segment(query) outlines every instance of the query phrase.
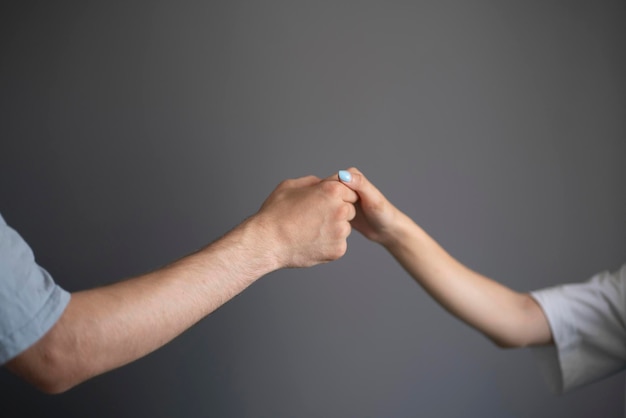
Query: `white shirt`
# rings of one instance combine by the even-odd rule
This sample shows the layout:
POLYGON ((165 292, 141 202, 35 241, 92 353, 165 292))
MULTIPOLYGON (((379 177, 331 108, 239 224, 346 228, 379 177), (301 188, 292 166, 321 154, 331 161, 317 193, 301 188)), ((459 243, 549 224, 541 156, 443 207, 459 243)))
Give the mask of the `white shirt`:
POLYGON ((548 320, 556 344, 548 348, 537 349, 542 367, 546 374, 553 390, 558 393, 599 380, 626 369, 626 263, 618 271, 598 273, 586 282, 558 286, 532 292, 532 296, 541 306, 548 320))

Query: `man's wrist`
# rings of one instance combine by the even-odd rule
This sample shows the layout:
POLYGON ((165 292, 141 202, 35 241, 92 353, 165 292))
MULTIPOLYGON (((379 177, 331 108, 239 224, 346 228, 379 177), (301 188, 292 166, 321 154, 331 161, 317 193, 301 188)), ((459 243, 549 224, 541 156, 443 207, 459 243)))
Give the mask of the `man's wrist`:
POLYGON ((210 266, 216 267, 249 283, 253 282, 264 275, 283 267, 280 262, 274 240, 271 236, 271 229, 256 215, 247 219, 216 241, 202 249, 196 256, 200 257, 202 265, 211 259, 210 266))
POLYGON ((284 263, 281 256, 281 247, 270 221, 266 219, 261 215, 255 214, 237 227, 241 244, 250 258, 250 261, 262 275, 278 270, 284 267, 284 263))

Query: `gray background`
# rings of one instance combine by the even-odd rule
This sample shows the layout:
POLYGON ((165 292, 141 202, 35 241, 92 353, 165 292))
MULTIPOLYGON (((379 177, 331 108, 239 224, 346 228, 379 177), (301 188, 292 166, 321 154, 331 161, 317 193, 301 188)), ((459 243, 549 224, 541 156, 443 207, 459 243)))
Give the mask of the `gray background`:
MULTIPOLYGON (((103 1, 99 2, 3 1, 0 11, 0 211, 34 248, 37 258, 65 289, 74 291, 116 281, 157 267, 212 241, 254 212, 281 179, 309 174, 324 176, 353 165, 363 170, 377 186, 462 262, 520 291, 584 279, 601 270, 615 270, 625 261, 626 165, 626 4, 622 1, 314 1, 228 1, 103 1)), ((1 369, 0 394, 4 416, 114 417, 415 417, 623 417, 624 375, 620 374, 560 397, 550 394, 530 350, 500 350, 435 304, 402 270, 384 250, 353 233, 348 254, 337 262, 305 270, 286 270, 269 275, 164 348, 128 366, 96 378, 60 396, 44 396, 1 369)))

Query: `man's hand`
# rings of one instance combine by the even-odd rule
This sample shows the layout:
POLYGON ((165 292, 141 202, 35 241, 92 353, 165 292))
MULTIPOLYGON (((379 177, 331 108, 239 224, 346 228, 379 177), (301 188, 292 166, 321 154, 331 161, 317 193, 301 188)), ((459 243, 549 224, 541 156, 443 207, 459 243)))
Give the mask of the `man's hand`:
POLYGON ((335 180, 322 180, 313 175, 296 179, 283 181, 268 197, 251 221, 258 223, 267 234, 265 244, 274 255, 278 268, 293 267, 307 267, 337 259, 344 255, 347 249, 347 238, 351 231, 350 221, 355 217, 356 211, 354 205, 358 198, 357 193, 335 180))

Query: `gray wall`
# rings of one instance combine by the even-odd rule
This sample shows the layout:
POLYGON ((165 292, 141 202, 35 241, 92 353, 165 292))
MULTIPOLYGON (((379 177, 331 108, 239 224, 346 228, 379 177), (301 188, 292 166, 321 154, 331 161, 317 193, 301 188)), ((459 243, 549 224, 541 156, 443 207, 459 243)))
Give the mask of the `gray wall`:
MULTIPOLYGON (((74 291, 116 281, 158 267, 213 240, 252 213, 281 179, 309 174, 324 175, 355 164, 396 203, 464 263, 516 289, 527 290, 584 279, 601 270, 615 270, 625 261, 626 165, 626 4, 622 1, 315 1, 232 1, 103 1, 99 2, 3 1, 0 12, 0 213, 32 246, 38 259, 66 289, 74 291)), ((348 254, 337 262, 305 270, 286 270, 269 275, 164 348, 128 366, 96 378, 60 396, 43 396, 4 370, 0 370, 2 416, 117 417, 415 417, 623 417, 624 374, 561 396, 551 395, 529 350, 502 351, 436 305, 385 252, 354 232, 348 254)))

